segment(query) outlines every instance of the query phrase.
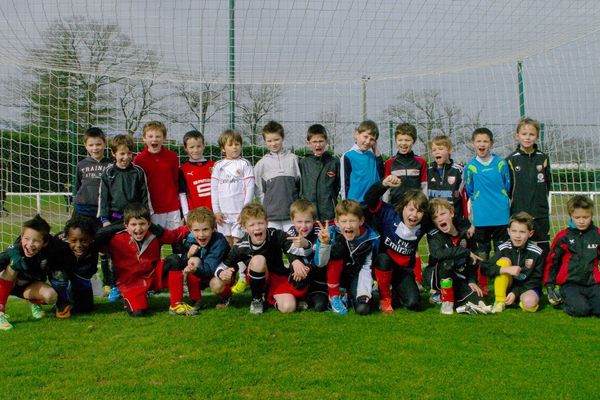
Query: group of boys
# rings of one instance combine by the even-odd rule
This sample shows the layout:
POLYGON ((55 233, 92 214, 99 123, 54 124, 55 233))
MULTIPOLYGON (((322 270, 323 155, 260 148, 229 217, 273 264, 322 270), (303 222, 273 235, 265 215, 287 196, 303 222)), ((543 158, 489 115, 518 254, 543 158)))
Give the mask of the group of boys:
POLYGON ((201 308, 202 290, 207 287, 220 298, 217 307, 227 307, 232 293, 242 293, 249 284, 252 296, 250 313, 261 314, 266 303, 285 313, 308 307, 346 315, 351 307, 360 315, 372 312, 374 277, 379 291, 379 310, 391 314, 395 308, 419 309, 421 276, 417 244, 427 234, 430 255, 427 270, 432 302, 441 304, 441 313, 498 313, 514 303, 529 312, 537 311, 543 283, 547 284, 548 300, 553 304, 565 303, 564 310, 571 315, 600 315, 600 272, 598 268, 599 230, 592 224, 593 202, 577 195, 567 203, 572 226, 558 233, 550 251, 548 194, 551 181, 549 158, 536 147, 540 124, 531 119, 523 119, 516 128, 517 149, 506 160, 492 154, 493 134, 488 128, 477 128, 471 136, 475 157, 463 168, 451 160, 452 144, 446 136, 435 137, 429 144, 433 161, 430 166, 412 150, 418 136, 414 125, 398 124, 394 137, 399 152, 384 163, 377 148, 378 128, 373 121, 363 121, 354 132, 354 146, 339 159, 327 153, 327 131, 319 123, 308 128, 307 143, 312 153, 301 159, 283 148, 284 128, 272 120, 262 130, 268 153, 253 167, 242 155, 242 137, 237 131, 225 130, 218 140, 223 158, 215 163, 204 158, 204 138, 198 130, 185 133, 182 144, 190 159, 180 166, 175 152, 164 147, 167 131, 162 122, 148 122, 143 129, 144 150, 133 159, 134 142, 129 135, 116 135, 109 143, 114 162, 105 157, 106 138, 99 128, 90 128, 83 137, 88 156, 79 163, 73 216, 61 234, 52 238, 48 224, 38 216, 24 223, 21 235, 12 247, 0 254, 0 330, 12 329, 3 311, 10 293, 31 301, 34 318, 44 316, 39 303, 54 304, 58 318, 68 318, 71 311, 86 312, 93 308, 91 284, 99 255, 106 289, 113 300, 122 295, 125 308, 133 316, 147 316, 149 290, 169 289, 171 315, 195 316, 201 308), (483 303, 487 293, 487 276, 494 277, 495 301, 493 307, 483 303), (161 260, 161 244, 173 244, 173 255, 161 260), (185 281, 191 304, 183 302, 185 281), (467 198, 472 204, 472 224, 468 217, 467 198), (493 240, 494 256, 489 258, 493 240))

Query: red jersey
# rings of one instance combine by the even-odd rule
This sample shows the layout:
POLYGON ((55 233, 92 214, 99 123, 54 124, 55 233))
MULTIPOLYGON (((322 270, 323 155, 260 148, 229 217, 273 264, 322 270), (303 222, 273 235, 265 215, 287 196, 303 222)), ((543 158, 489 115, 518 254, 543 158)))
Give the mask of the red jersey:
POLYGON ((135 157, 134 163, 142 168, 146 175, 148 189, 152 206, 154 213, 160 214, 179 210, 180 207, 178 195, 179 181, 179 163, 177 153, 163 147, 160 152, 153 154, 145 147, 143 151, 135 157))
POLYGON ((214 161, 210 161, 190 162, 190 161, 183 163, 180 167, 180 193, 186 193, 189 210, 201 207, 206 207, 212 210, 211 195, 211 176, 214 164, 214 161))
POLYGON ((162 244, 172 244, 183 240, 189 232, 188 226, 183 226, 173 230, 164 230, 164 234, 157 236, 149 231, 142 242, 138 244, 126 230, 118 233, 110 240, 108 247, 114 265, 117 283, 121 290, 130 290, 136 288, 145 286, 150 278, 154 275, 156 267, 161 258, 161 248, 162 244))

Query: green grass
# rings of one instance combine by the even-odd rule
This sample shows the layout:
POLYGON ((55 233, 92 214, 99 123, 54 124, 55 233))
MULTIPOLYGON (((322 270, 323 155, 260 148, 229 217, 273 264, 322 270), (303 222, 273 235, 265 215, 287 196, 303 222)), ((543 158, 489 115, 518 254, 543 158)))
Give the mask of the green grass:
MULTIPOLYGON (((493 316, 440 315, 438 309, 429 307, 422 312, 397 311, 391 316, 376 313, 362 318, 352 313, 347 316, 311 312, 283 315, 271 309, 259 317, 248 314, 248 297, 239 298, 226 310, 205 309, 194 319, 167 315, 168 297, 154 297, 150 300, 154 315, 144 319, 132 319, 115 304, 99 303, 97 313, 65 320, 50 317, 34 322, 24 301, 12 298, 7 307, 15 326, 13 331, 0 333, 3 345, 0 367, 2 398, 208 398, 286 398, 290 399, 393 398, 595 398, 598 394, 597 376, 600 371, 596 353, 600 343, 600 325, 597 318, 575 319, 547 306, 534 315, 512 310, 493 316)), ((214 305, 214 296, 206 301, 214 305)))

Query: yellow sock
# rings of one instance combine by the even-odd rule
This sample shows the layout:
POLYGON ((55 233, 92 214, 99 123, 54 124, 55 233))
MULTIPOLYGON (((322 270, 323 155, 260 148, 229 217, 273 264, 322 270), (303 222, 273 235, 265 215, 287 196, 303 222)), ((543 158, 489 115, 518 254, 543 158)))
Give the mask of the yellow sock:
POLYGON ((508 274, 501 274, 496 277, 494 281, 495 301, 498 302, 506 302, 506 295, 507 289, 510 283, 510 278, 508 274))
POLYGON ((530 312, 532 313, 537 311, 539 307, 539 304, 536 304, 535 307, 529 308, 524 307, 524 305, 522 301, 519 304, 520 308, 525 312, 530 312))

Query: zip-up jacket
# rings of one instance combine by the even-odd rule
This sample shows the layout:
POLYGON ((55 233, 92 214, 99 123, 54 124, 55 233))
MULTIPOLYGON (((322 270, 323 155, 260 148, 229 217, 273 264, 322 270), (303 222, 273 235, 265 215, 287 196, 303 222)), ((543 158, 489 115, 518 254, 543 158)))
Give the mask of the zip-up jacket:
POLYGON ((403 196, 406 191, 413 189, 423 190, 427 195, 427 164, 424 158, 415 155, 413 151, 408 152, 410 153, 404 154, 398 153, 386 161, 384 171, 384 178, 390 175, 398 176, 401 180, 401 186, 390 188, 390 203, 394 206, 398 205, 401 201, 403 196))
POLYGON ((491 278, 500 274, 500 267, 496 265, 497 260, 504 257, 510 259, 512 265, 521 267, 521 272, 518 277, 513 277, 510 291, 514 293, 517 298, 527 290, 541 289, 544 265, 544 261, 541 248, 531 241, 527 241, 524 247, 516 248, 510 240, 499 245, 498 250, 495 255, 490 261, 482 263, 482 271, 491 278))
POLYGON ((368 191, 365 198, 369 211, 375 218, 381 237, 380 241, 381 245, 381 251, 386 253, 399 267, 406 268, 410 268, 414 267, 415 259, 419 241, 430 229, 430 225, 429 220, 425 219, 415 227, 411 228, 405 225, 400 214, 389 204, 380 199, 387 189, 381 182, 377 182, 368 191))
POLYGON ((445 163, 441 169, 442 171, 441 176, 436 161, 431 164, 427 171, 428 176, 427 181, 428 196, 430 199, 435 198, 443 198, 449 201, 454 207, 455 215, 464 218, 468 217, 468 210, 466 202, 466 196, 463 178, 463 168, 460 164, 454 163, 451 159, 449 163, 445 163))
POLYGON ((255 174, 256 194, 259 199, 265 208, 269 220, 276 221, 289 220, 289 208, 292 202, 298 199, 298 195, 300 183, 300 170, 298 164, 298 159, 296 155, 286 150, 283 150, 278 153, 269 153, 264 155, 257 163, 254 170, 255 174))
POLYGON ((330 221, 335 219, 335 209, 340 190, 340 163, 338 158, 326 153, 319 157, 311 154, 299 160, 300 180, 300 192, 299 197, 307 199, 315 204, 317 211, 317 219, 320 221, 330 221))
POLYGON ((374 152, 370 149, 365 151, 362 150, 355 144, 350 150, 343 154, 340 160, 340 167, 341 199, 347 199, 354 200, 364 204, 364 196, 368 189, 376 182, 382 178, 384 171, 384 166, 382 156, 375 156, 374 152))
POLYGON ((561 231, 557 234, 552 244, 550 252, 546 260, 544 275, 544 281, 548 286, 561 285, 568 283, 572 283, 585 286, 588 286, 600 284, 600 271, 599 269, 600 229, 592 224, 585 231, 581 231, 575 228, 568 228, 561 231))
MULTIPOLYGON (((214 232, 211 239, 205 247, 199 247, 197 251, 193 256, 200 258, 200 263, 194 274, 199 277, 208 279, 212 278, 218 267, 228 254, 230 250, 230 246, 224 236, 218 232, 214 232)), ((197 244, 197 242, 192 233, 188 234, 183 243, 183 253, 180 259, 180 264, 183 268, 187 263, 188 259, 187 255, 188 251, 192 245, 197 244)))
POLYGON ((331 226, 328 228, 331 238, 330 244, 323 244, 318 239, 315 254, 315 265, 318 267, 325 267, 330 260, 343 260, 343 267, 342 274, 346 274, 352 278, 358 277, 358 281, 356 297, 366 296, 371 298, 373 281, 372 272, 372 265, 374 256, 378 253, 379 241, 379 236, 368 225, 362 225, 360 234, 356 239, 349 241, 346 239, 337 226, 331 226))
POLYGON ((470 255, 476 246, 476 242, 467 237, 467 231, 470 225, 463 220, 457 219, 460 222, 460 226, 455 224, 458 234, 455 238, 436 229, 429 231, 427 235, 427 240, 429 248, 429 260, 428 267, 436 268, 441 263, 450 266, 455 275, 469 283, 473 283, 477 282, 477 265, 473 265, 470 255))
POLYGON ((109 166, 111 162, 109 158, 105 157, 99 161, 89 156, 77 162, 77 173, 74 191, 75 192, 74 201, 75 210, 80 214, 92 217, 96 217, 98 206, 98 200, 101 181, 101 176, 104 170, 109 166))
POLYGON ((156 268, 161 259, 161 248, 162 244, 172 244, 181 241, 189 232, 188 226, 182 226, 174 230, 162 230, 161 234, 157 236, 149 230, 142 242, 138 244, 126 230, 117 233, 109 242, 108 247, 114 265, 117 285, 121 291, 145 287, 149 284, 148 280, 152 279, 156 272, 156 268))
POLYGON ((112 213, 122 214, 127 205, 131 203, 138 202, 152 210, 149 200, 145 174, 142 168, 136 165, 130 164, 127 168, 123 169, 116 167, 113 163, 102 172, 99 199, 98 217, 110 219, 112 213))
POLYGON ((547 218, 549 215, 549 207, 548 198, 552 180, 549 159, 547 155, 538 150, 537 145, 534 145, 534 151, 528 154, 518 148, 506 158, 510 168, 511 184, 510 196, 512 200, 511 203, 511 215, 524 210, 529 213, 535 218, 547 218))

